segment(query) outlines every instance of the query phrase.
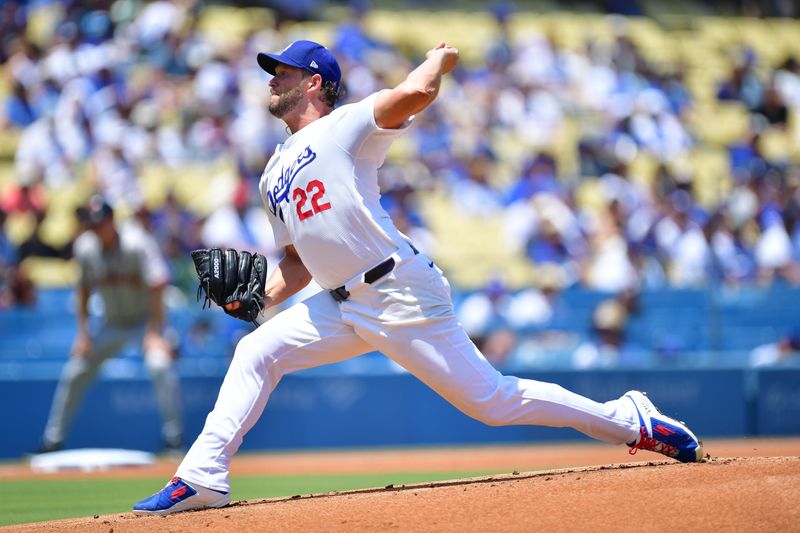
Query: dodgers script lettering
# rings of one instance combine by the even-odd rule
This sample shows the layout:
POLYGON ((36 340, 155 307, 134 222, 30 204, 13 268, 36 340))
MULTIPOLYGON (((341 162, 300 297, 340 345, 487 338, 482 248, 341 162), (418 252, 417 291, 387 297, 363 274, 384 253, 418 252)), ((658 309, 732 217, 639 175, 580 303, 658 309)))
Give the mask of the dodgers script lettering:
POLYGON ((270 191, 268 191, 267 196, 269 207, 274 216, 277 212, 277 204, 283 201, 288 201, 291 186, 297 174, 316 159, 317 155, 308 145, 293 162, 288 167, 282 168, 281 174, 270 191))

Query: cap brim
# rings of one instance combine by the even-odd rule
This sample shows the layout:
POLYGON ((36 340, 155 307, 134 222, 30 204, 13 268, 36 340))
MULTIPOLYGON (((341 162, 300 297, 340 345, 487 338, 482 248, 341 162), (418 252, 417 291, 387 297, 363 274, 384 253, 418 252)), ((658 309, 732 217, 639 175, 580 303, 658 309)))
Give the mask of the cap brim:
POLYGON ((299 64, 290 58, 284 57, 278 54, 257 53, 257 62, 262 69, 274 76, 276 67, 279 63, 306 70, 304 66, 299 64))

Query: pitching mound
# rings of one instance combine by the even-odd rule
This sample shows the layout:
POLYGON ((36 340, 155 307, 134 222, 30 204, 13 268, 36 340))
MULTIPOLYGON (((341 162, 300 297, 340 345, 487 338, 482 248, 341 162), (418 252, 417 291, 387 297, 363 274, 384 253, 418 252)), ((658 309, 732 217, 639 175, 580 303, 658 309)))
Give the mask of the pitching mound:
MULTIPOLYGON (((796 488, 800 466, 800 457, 715 458, 699 465, 660 461, 519 473, 481 478, 276 499, 234 502, 229 508, 185 513, 164 517, 137 517, 129 513, 46 523, 49 532, 254 531, 438 531, 617 531, 786 531, 795 529, 800 521, 800 492, 796 488)), ((42 523, 16 526, 15 531, 40 531, 42 523)))

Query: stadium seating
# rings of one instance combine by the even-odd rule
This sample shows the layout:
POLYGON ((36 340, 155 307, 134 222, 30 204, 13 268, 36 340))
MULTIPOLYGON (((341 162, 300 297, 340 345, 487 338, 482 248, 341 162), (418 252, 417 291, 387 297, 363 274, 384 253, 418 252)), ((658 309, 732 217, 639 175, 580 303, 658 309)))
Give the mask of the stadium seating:
MULTIPOLYGON (((739 367, 748 365, 748 352, 760 345, 770 343, 797 329, 800 312, 800 290, 778 286, 768 288, 737 291, 654 290, 642 292, 639 297, 638 311, 633 313, 626 327, 627 337, 643 348, 662 355, 653 368, 665 365, 684 367, 739 367)), ((37 303, 33 308, 17 308, 0 312, 0 374, 9 377, 22 372, 52 378, 59 372, 76 332, 71 289, 47 289, 39 292, 37 303)), ((182 371, 190 375, 211 373, 227 366, 236 339, 249 329, 241 323, 219 312, 189 308, 169 311, 170 336, 177 341, 182 371), (191 341, 191 335, 200 328, 205 332, 199 341, 191 341)), ((560 294, 568 315, 546 325, 544 329, 566 332, 585 339, 590 333, 594 309, 607 295, 574 287, 560 294)), ((124 364, 144 374, 138 347, 133 346, 123 354, 124 364)), ((466 294, 457 291, 453 300, 460 303, 466 294)), ((520 333, 537 333, 544 328, 537 327, 520 333)))
MULTIPOLYGON (((654 69, 668 73, 681 65, 693 104, 684 120, 695 143, 683 160, 668 163, 691 168, 694 201, 709 210, 723 202, 733 185, 727 147, 751 133, 751 115, 743 102, 717 100, 717 88, 747 47, 758 57, 757 71, 764 79, 790 55, 800 56, 800 20, 705 16, 708 8, 690 1, 669 3, 652 0, 641 3, 651 18, 623 18, 594 13, 566 12, 555 2, 531 2, 545 12, 517 11, 508 23, 512 40, 537 33, 549 37, 561 50, 582 50, 588 39, 607 44, 624 32, 654 69)), ((712 289, 695 291, 672 289, 644 290, 640 297, 640 311, 629 318, 629 337, 648 350, 674 354, 687 365, 695 353, 714 354, 697 359, 698 364, 745 364, 748 350, 776 339, 800 325, 800 290, 777 284, 767 288, 712 289)), ((503 239, 503 214, 475 217, 460 212, 444 186, 419 194, 420 214, 437 239, 436 260, 454 283, 456 303, 498 274, 514 291, 537 285, 537 265, 503 239)), ((6 373, 18 371, 20 364, 36 363, 43 372, 55 372, 66 358, 75 330, 70 288, 78 275, 74 264, 63 260, 30 258, 21 265, 39 288, 36 307, 7 309, 0 312, 0 364, 6 373)), ((389 42, 414 61, 424 55, 432 36, 458 45, 463 63, 472 69, 485 63, 488 46, 499 37, 499 28, 487 10, 462 8, 435 11, 374 9, 363 20, 366 32, 389 42)), ((217 160, 174 168, 156 160, 143 163, 138 174, 147 207, 159 207, 170 190, 197 215, 206 216, 227 201, 238 175, 236 163, 225 155, 217 160)), ((578 143, 585 127, 582 117, 568 116, 544 146, 533 146, 510 131, 496 131, 493 138, 498 161, 494 178, 501 182, 513 180, 513 172, 534 149, 552 153, 564 175, 578 174, 578 143)), ((271 9, 208 5, 201 10, 196 29, 223 53, 229 53, 257 32, 275 26, 275 16, 271 9)), ((210 329, 203 345, 181 344, 186 359, 224 365, 241 327, 220 313, 199 314, 195 308, 173 309, 169 319, 178 339, 184 339, 197 327, 210 329)), ((53 245, 66 244, 75 232, 74 209, 93 191, 84 168, 73 183, 50 195, 41 237, 53 245)), ((768 125, 761 134, 758 146, 770 161, 800 164, 800 118, 794 110, 785 129, 768 125)), ((608 295, 573 287, 561 294, 570 313, 546 326, 586 337, 596 305, 608 295)), ((280 29, 287 41, 301 37, 330 43, 345 9, 335 5, 312 21, 288 22, 280 29)), ((14 157, 21 135, 20 129, 0 126, 0 190, 15 180, 14 157)), ((61 13, 57 2, 34 9, 25 34, 35 43, 46 44, 61 13)), ((648 183, 654 180, 660 161, 642 150, 630 163, 631 174, 648 183)), ((31 214, 12 214, 4 228, 12 242, 21 243, 34 228, 31 214)), ((581 208, 599 204, 596 176, 580 176, 574 203, 581 208)), ((390 153, 389 160, 400 165, 418 156, 410 141, 401 138, 390 153)), ((0 98, 10 94, 9 81, 0 77, 0 98)))

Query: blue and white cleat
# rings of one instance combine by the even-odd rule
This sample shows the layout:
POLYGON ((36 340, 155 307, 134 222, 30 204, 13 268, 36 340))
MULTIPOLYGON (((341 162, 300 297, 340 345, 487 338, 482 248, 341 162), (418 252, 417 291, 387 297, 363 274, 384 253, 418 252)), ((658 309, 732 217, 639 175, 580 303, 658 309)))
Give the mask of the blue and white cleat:
POLYGON ((657 452, 682 462, 695 462, 702 461, 704 457, 702 443, 684 424, 661 413, 643 392, 635 391, 629 391, 623 397, 632 401, 639 415, 640 429, 640 434, 636 441, 628 444, 632 455, 641 449, 657 452))
POLYGON ((229 494, 216 491, 197 485, 192 486, 178 477, 173 477, 169 483, 159 492, 133 505, 133 514, 142 515, 166 515, 183 511, 223 507, 230 504, 231 498, 229 494))

